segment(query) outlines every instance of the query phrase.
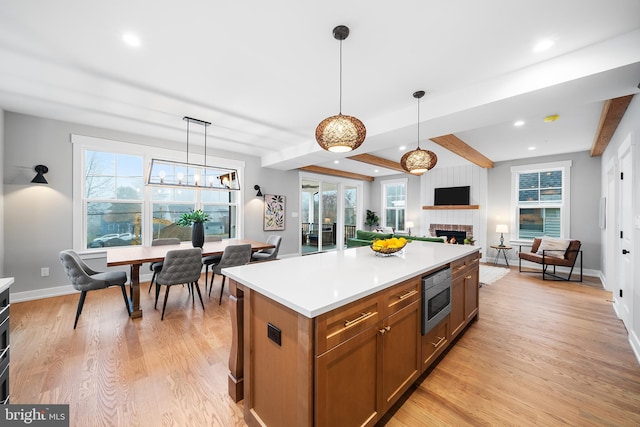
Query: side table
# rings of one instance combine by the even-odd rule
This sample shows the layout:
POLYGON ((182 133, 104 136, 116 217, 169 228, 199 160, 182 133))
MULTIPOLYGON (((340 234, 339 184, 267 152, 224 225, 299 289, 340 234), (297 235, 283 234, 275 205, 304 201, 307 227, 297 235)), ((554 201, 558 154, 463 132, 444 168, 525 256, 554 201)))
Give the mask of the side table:
POLYGON ((497 253, 495 258, 494 265, 497 265, 498 260, 500 255, 500 253, 502 253, 506 263, 507 267, 509 267, 508 259, 506 253, 513 248, 511 246, 503 245, 490 245, 491 248, 496 249, 497 253))

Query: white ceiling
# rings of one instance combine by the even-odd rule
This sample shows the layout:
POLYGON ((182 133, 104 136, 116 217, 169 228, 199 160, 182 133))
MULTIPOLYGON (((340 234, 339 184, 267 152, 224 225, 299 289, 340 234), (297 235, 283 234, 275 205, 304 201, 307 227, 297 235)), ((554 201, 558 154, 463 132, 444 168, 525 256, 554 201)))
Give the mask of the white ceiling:
POLYGON ((181 142, 185 142, 185 115, 214 123, 208 129, 208 147, 261 156, 263 166, 284 170, 312 164, 376 176, 395 172, 342 158, 364 152, 398 161, 403 153, 399 146, 417 147, 417 102, 411 94, 418 89, 427 92, 420 105, 420 145, 437 153, 440 167, 468 163, 427 139, 452 133, 494 161, 587 150, 591 147, 604 100, 639 92, 640 74, 640 2, 636 0, 540 0, 527 2, 461 0, 450 2, 403 0, 394 3, 368 0, 307 2, 298 0, 184 1, 118 0, 5 0, 0 3, 0 109, 102 127, 181 142), (343 43, 343 113, 356 116, 367 126, 367 139, 357 151, 339 155, 321 150, 314 139, 315 126, 324 118, 339 113, 339 42, 332 37, 332 28, 344 23, 352 32, 343 43), (135 32, 143 42, 138 49, 123 44, 121 37, 126 31, 135 32), (532 47, 543 38, 552 38, 556 44, 544 53, 533 53, 532 47), (543 123, 543 116, 559 114, 557 122, 543 123), (514 120, 525 120, 525 126, 514 128, 514 120))

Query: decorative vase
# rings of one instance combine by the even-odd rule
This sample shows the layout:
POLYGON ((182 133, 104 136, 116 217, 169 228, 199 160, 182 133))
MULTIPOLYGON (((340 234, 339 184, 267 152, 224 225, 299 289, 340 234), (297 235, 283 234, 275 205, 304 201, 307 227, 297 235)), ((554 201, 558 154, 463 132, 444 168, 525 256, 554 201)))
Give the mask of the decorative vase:
POLYGON ((204 224, 201 222, 195 222, 192 226, 192 244, 194 248, 196 247, 203 248, 205 238, 204 233, 204 224))

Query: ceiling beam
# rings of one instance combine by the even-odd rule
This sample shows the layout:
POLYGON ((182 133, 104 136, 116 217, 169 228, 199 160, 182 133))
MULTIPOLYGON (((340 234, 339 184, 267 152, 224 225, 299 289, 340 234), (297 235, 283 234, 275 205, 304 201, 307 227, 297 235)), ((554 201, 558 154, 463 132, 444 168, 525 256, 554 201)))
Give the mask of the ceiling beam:
POLYGON ((350 159, 369 164, 393 170, 404 173, 407 173, 407 171, 403 169, 400 163, 390 160, 369 154, 366 153, 347 157, 350 159))
POLYGON ((341 177, 359 180, 368 181, 374 181, 375 178, 371 176, 332 169, 318 166, 307 166, 298 168, 299 170, 316 173, 341 177))
POLYGON ((494 166, 493 162, 485 156, 476 150, 454 135, 450 134, 432 138, 431 141, 477 165, 484 168, 493 168, 494 166))
POLYGON ((601 156, 605 150, 624 115, 634 95, 633 94, 608 100, 604 103, 599 123, 590 152, 590 156, 601 156))

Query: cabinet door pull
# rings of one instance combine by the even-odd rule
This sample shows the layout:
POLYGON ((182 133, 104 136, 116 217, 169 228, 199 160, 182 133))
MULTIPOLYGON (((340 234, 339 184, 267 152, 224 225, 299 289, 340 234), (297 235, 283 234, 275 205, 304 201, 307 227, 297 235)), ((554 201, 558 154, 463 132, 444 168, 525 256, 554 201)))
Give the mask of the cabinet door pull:
POLYGON ((400 300, 402 300, 414 295, 418 293, 418 291, 414 289, 402 295, 399 295, 398 298, 400 300))
POLYGON ((382 335, 383 335, 390 331, 391 327, 389 326, 387 326, 381 329, 379 329, 379 333, 382 335))
POLYGON ((472 275, 469 275, 464 278, 468 280, 472 278, 472 275))
POLYGON ((364 320, 372 315, 372 312, 367 312, 365 313, 361 313, 360 316, 352 320, 348 320, 344 322, 344 326, 347 327, 351 326, 359 322, 364 320))
POLYGON ((439 339, 440 340, 436 343, 432 343, 432 344, 434 347, 435 348, 439 347, 443 342, 447 338, 443 337, 438 337, 439 339))

